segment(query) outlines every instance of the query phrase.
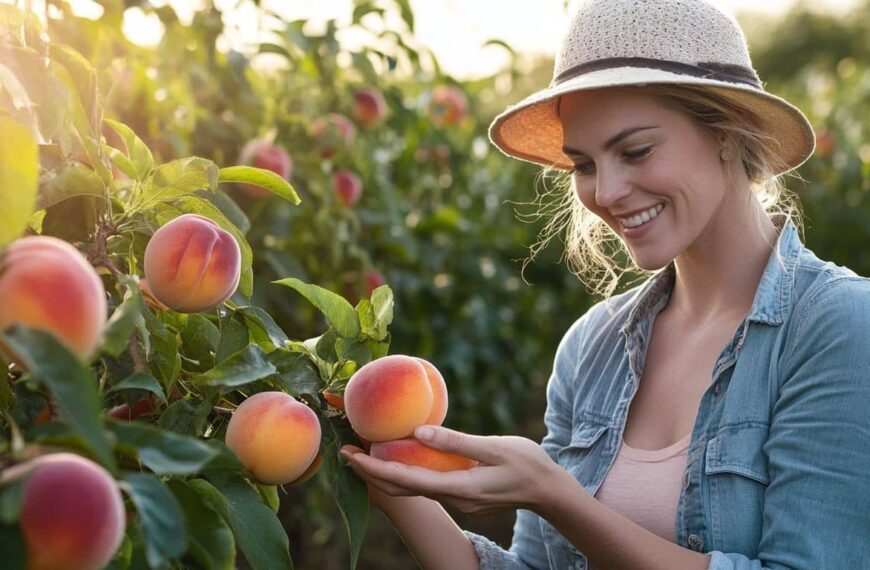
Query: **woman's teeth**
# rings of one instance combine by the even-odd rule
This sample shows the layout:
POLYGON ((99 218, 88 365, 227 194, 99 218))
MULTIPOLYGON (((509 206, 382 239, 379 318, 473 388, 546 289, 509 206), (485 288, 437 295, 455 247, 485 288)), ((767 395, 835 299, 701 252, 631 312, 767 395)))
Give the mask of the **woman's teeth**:
POLYGON ((618 218, 618 220, 624 227, 629 229, 641 226, 642 225, 654 218, 663 210, 665 204, 659 204, 629 218, 618 218))

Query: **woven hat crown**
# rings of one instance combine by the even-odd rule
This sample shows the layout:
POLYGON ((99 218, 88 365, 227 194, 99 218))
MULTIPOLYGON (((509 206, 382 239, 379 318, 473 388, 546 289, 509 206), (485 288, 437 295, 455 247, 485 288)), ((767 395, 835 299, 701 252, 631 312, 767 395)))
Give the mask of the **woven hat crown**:
POLYGON ((575 14, 556 59, 554 69, 554 84, 567 79, 578 65, 616 58, 677 62, 711 71, 729 72, 759 86, 760 82, 752 67, 746 40, 736 21, 705 1, 691 0, 592 0, 582 5, 575 14))

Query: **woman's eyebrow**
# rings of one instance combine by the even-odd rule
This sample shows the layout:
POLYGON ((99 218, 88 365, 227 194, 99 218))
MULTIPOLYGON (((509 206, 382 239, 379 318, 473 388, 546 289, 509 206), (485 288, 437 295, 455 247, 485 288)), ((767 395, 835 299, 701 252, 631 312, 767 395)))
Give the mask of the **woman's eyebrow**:
MULTIPOLYGON (((603 150, 607 150, 625 138, 637 132, 650 129, 659 128, 659 127, 655 125, 645 126, 630 127, 623 130, 608 140, 603 146, 603 150)), ((575 156, 586 156, 583 152, 565 145, 561 148, 566 155, 575 156)))

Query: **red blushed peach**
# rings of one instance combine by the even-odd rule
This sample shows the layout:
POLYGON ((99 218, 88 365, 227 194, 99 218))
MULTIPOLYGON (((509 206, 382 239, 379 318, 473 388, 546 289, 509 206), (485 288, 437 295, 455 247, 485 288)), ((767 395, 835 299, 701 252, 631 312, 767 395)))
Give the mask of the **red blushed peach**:
MULTIPOLYGON (((293 164, 291 156, 283 146, 271 143, 268 139, 252 139, 242 148, 238 160, 239 164, 252 166, 272 171, 276 173, 286 180, 290 179, 293 164)), ((256 197, 268 197, 273 194, 268 190, 251 184, 238 184, 249 195, 256 197)))
POLYGON ((188 313, 200 312, 209 309, 226 301, 238 286, 241 270, 241 255, 239 246, 233 236, 221 228, 213 220, 194 214, 185 214, 174 219, 156 231, 147 245, 144 258, 144 272, 154 298, 176 311, 188 313))
POLYGON ((330 405, 339 410, 344 411, 345 409, 344 399, 341 395, 329 392, 323 392, 323 397, 330 405))
POLYGON ((321 438, 321 428, 317 416, 310 408, 284 392, 262 392, 248 398, 235 409, 227 428, 225 442, 259 483, 274 485, 287 484, 300 478, 318 454, 321 438))
POLYGON ((355 95, 353 113, 355 119, 363 126, 371 126, 380 122, 385 116, 387 109, 386 103, 382 94, 378 89, 370 88, 365 88, 358 91, 355 95))
POLYGON ((336 113, 331 113, 319 118, 313 123, 312 128, 313 135, 319 145, 322 158, 330 158, 334 156, 341 150, 350 148, 356 136, 356 129, 353 124, 346 116, 336 113))
POLYGON ((346 206, 350 207, 355 205, 361 198, 363 189, 362 182, 357 174, 348 170, 338 170, 333 176, 333 190, 336 197, 346 206))
POLYGON ((385 461, 392 461, 442 472, 469 469, 478 465, 477 461, 455 454, 436 449, 425 445, 413 437, 373 443, 369 452, 372 457, 385 461))
POLYGON ((104 567, 110 560, 120 544, 125 529, 125 511, 122 496, 112 476, 103 468, 90 460, 71 453, 57 453, 40 457, 8 469, 4 474, 4 480, 26 476, 19 522, 25 540, 27 553, 27 569, 32 570, 96 570, 104 567))
POLYGON ((344 393, 345 410, 352 427, 359 436, 373 442, 392 440, 410 435, 416 427, 424 423, 429 416, 432 408, 433 396, 431 386, 425 369, 421 363, 412 357, 401 355, 391 355, 374 360, 361 367, 350 379, 344 393))
POLYGON ((147 279, 143 278, 140 281, 140 289, 147 304, 152 307, 161 310, 166 311, 170 310, 170 308, 155 298, 147 279))
POLYGON ((439 370, 431 363, 419 357, 414 358, 423 365, 427 375, 433 395, 433 401, 431 410, 429 415, 424 423, 428 424, 441 425, 446 417, 448 406, 448 393, 445 381, 439 370))
POLYGON ((313 477, 322 465, 323 459, 322 455, 318 453, 307 469, 301 474, 298 478, 290 483, 294 485, 303 483, 307 481, 313 477))
POLYGON ((468 112, 468 100, 464 93, 456 87, 452 86, 440 86, 433 89, 430 106, 430 116, 433 123, 437 126, 453 125, 459 122, 468 112))
POLYGON ((386 284, 386 279, 380 271, 374 269, 366 271, 363 277, 364 285, 364 295, 366 298, 370 298, 375 289, 385 284, 386 284))
POLYGON ((105 292, 102 282, 94 269, 75 247, 59 239, 46 236, 32 236, 19 239, 10 244, 0 260, 0 330, 17 324, 49 332, 82 358, 90 356, 98 346, 107 317, 107 305, 105 292))

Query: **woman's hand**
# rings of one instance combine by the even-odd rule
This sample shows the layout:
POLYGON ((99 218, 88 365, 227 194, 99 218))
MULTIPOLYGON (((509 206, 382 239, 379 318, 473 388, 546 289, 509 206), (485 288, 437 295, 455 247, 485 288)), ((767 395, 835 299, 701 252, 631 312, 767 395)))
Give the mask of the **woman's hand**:
POLYGON ((539 511, 554 486, 553 481, 568 474, 555 463, 537 443, 521 437, 473 436, 438 426, 420 426, 415 432, 415 437, 428 446, 480 461, 480 466, 466 470, 443 472, 376 459, 351 446, 344 446, 341 451, 343 456, 358 475, 370 485, 372 506, 383 510, 394 497, 422 495, 439 501, 469 515, 479 515, 507 508, 520 508, 539 511))

